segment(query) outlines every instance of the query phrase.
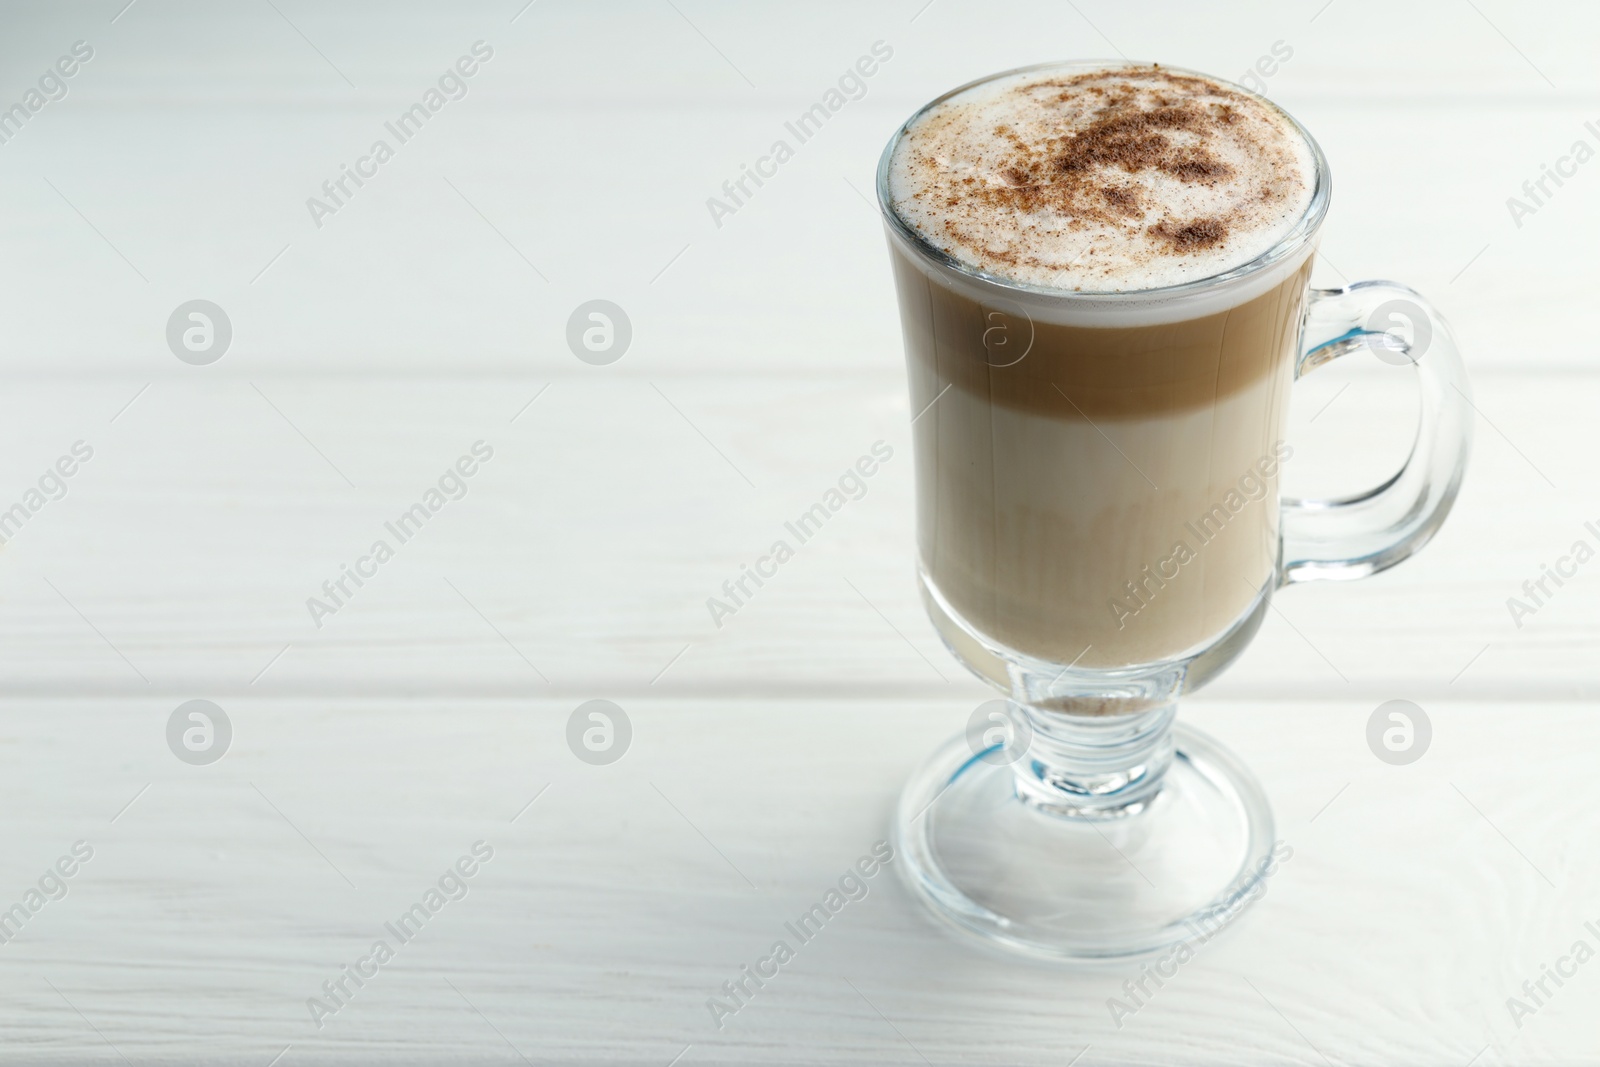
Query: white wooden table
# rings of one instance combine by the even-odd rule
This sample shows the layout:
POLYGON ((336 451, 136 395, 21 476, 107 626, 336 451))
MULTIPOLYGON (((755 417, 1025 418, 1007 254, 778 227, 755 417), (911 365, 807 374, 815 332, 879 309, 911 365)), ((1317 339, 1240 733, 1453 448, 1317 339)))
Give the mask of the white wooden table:
MULTIPOLYGON (((340 1063, 1577 1063, 1596 1059, 1600 963, 1584 964, 1532 1014, 1514 1021, 1506 1002, 1600 925, 1596 563, 1516 626, 1505 603, 1600 520, 1593 433, 1600 394, 1592 326, 1600 164, 1586 163, 1518 226, 1504 203, 1581 138, 1599 148, 1594 8, 1302 1, 1140 11, 1098 0, 990 8, 954 0, 775 7, 681 0, 618 4, 212 5, 100 0, 0 15, 0 109, 82 39, 94 54, 0 149, 1 513, 81 440, 94 455, 0 547, 0 911, 56 886, 0 949, 0 1063, 340 1063), (1449 525, 1416 561, 1362 584, 1289 591, 1244 659, 1184 712, 1241 752, 1265 782, 1293 855, 1258 908, 1117 1028, 1105 1005, 1135 969, 1066 974, 980 953, 936 930, 886 872, 721 1030, 705 1005, 886 832, 900 782, 988 694, 937 647, 910 580, 911 470, 897 320, 870 188, 877 152, 898 120, 927 98, 976 75, 1046 58, 1122 53, 1238 76, 1281 41, 1294 53, 1265 84, 1321 138, 1338 178, 1318 279, 1400 278, 1434 297, 1462 335, 1481 413, 1471 474, 1449 525), (896 450, 870 488, 720 629, 704 603, 878 439, 896 450), (866 87, 719 228, 705 205, 878 40, 894 50, 866 87), (494 57, 319 228, 305 206, 480 39, 494 57), (479 440, 494 457, 319 628, 305 606, 479 440), (318 1027, 307 1005, 480 840, 494 849, 452 900, 318 1027), (1422 704, 1435 732, 1422 761, 1393 768, 1367 750, 1366 718, 1392 697, 1422 704), (597 297, 625 308, 634 338, 618 363, 591 367, 567 349, 568 315, 597 297), (625 758, 592 767, 567 748, 568 715, 594 697, 618 702, 633 724, 625 758), (191 367, 167 349, 167 317, 193 298, 221 305, 234 331, 223 359, 191 367), (191 698, 224 707, 234 735, 220 762, 192 767, 167 748, 168 717, 191 698)), ((1371 484, 1404 453, 1414 402, 1403 374, 1375 363, 1321 372, 1297 388, 1290 488, 1311 494, 1371 484)))

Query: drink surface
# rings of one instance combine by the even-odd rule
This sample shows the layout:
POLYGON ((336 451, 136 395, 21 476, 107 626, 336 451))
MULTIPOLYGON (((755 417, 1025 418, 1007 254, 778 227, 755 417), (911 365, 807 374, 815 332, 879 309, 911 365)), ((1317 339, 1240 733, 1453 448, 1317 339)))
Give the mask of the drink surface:
POLYGON ((1068 291, 1123 292, 1162 288, 1225 273, 1271 250, 1294 226, 1312 202, 1316 172, 1315 151, 1291 119, 1269 102, 1224 82, 1147 64, 1094 68, 1072 67, 1027 71, 982 83, 938 103, 914 118, 897 143, 889 165, 888 192, 894 212, 935 248, 972 267, 1009 280, 1068 291))

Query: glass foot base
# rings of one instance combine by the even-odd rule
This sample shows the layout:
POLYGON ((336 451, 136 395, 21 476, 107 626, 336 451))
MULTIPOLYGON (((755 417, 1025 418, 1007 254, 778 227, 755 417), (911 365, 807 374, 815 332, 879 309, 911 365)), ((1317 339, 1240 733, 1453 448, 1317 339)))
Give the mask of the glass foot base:
POLYGON ((1264 881, 1274 868, 1274 824, 1265 794, 1245 766, 1209 736, 1181 723, 1174 725, 1176 752, 1159 793, 1138 812, 1111 818, 1082 819, 1054 814, 1018 797, 1014 767, 980 759, 963 736, 946 743, 916 772, 902 794, 895 827, 898 868, 913 891, 937 917, 984 942, 1049 961, 1083 963, 1157 955, 1185 941, 1196 948, 1264 892, 1264 881))

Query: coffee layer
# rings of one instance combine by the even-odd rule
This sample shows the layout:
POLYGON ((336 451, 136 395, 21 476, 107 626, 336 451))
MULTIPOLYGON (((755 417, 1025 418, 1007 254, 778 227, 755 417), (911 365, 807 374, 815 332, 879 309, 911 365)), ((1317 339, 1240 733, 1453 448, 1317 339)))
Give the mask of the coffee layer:
POLYGON ((1085 292, 1124 292, 1169 286, 1226 272, 1268 251, 1293 227, 1311 202, 1316 171, 1313 149, 1290 119, 1271 104, 1227 83, 1152 66, 1128 66, 1093 69, 1072 68, 1026 72, 974 86, 917 116, 900 139, 890 160, 889 191, 894 212, 944 253, 989 273, 1029 284, 1085 292))
POLYGON ((948 384, 1002 407, 1068 419, 1123 420, 1205 407, 1285 371, 1286 357, 1298 335, 1311 263, 1309 258, 1276 287, 1231 309, 1186 321, 1131 328, 1072 327, 1034 320, 1018 305, 1000 296, 982 302, 928 271, 908 253, 897 249, 893 257, 909 360, 921 364, 938 392, 948 384))

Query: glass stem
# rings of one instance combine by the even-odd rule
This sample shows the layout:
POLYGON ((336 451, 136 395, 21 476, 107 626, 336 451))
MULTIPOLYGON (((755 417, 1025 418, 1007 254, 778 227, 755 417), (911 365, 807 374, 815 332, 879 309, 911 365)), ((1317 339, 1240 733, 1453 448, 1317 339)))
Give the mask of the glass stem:
POLYGON ((1172 727, 1176 713, 1176 703, 1131 715, 1090 717, 1051 711, 1027 705, 1014 705, 1031 733, 1026 756, 1014 765, 1018 798, 1037 809, 1062 817, 1099 820, 1127 817, 1145 810, 1159 791, 1174 754, 1172 727))

